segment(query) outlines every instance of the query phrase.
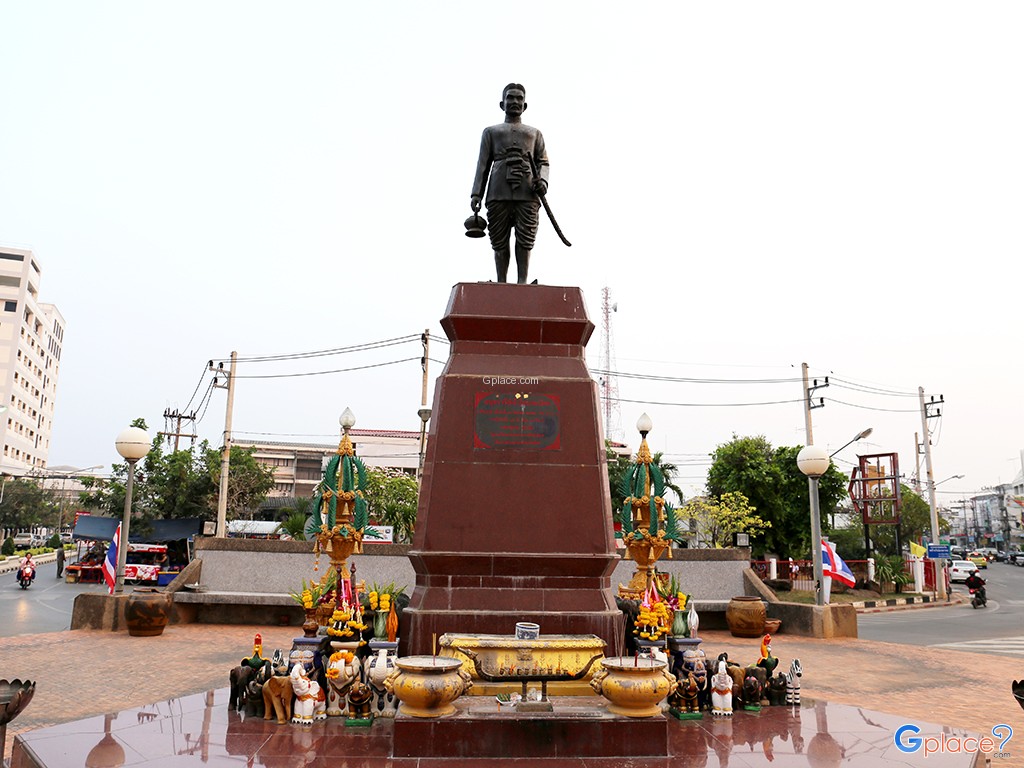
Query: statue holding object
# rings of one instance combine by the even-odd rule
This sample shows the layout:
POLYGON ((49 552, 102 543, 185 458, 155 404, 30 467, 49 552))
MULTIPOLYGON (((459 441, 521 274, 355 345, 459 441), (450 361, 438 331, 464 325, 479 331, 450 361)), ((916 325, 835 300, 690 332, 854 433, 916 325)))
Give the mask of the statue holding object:
POLYGON ((516 83, 505 85, 499 106, 505 113, 505 122, 484 129, 471 196, 472 215, 465 223, 468 237, 483 237, 486 225, 494 255, 498 282, 507 282, 507 274, 511 258, 511 233, 514 228, 516 237, 515 250, 518 284, 527 283, 530 257, 539 224, 539 210, 542 205, 561 239, 567 246, 571 245, 562 234, 546 200, 549 166, 543 134, 537 129, 522 123, 522 114, 527 108, 524 85, 516 83), (486 204, 489 221, 485 222, 479 215, 482 203, 486 204))

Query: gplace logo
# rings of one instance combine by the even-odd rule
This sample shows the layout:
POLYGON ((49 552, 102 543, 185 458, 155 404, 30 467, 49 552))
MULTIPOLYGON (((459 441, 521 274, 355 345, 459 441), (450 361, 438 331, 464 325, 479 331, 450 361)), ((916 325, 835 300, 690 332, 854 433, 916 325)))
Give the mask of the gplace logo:
POLYGON ((925 756, 942 753, 965 753, 972 754, 979 751, 988 756, 995 757, 1005 757, 1011 754, 1004 749, 1013 734, 1013 728, 1007 724, 998 724, 992 727, 992 737, 958 737, 945 734, 923 737, 919 736, 921 729, 914 724, 905 724, 894 732, 894 744, 903 753, 914 753, 921 750, 925 756))

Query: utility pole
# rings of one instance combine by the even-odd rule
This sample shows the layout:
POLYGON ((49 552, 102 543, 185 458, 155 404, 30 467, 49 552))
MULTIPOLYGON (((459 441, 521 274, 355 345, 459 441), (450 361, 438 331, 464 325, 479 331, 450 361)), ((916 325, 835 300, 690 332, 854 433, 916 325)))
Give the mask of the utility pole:
POLYGON ((920 495, 921 491, 920 473, 921 469, 920 464, 920 457, 922 452, 922 448, 919 437, 919 433, 915 431, 915 463, 914 486, 915 492, 920 495))
POLYGON ((165 420, 165 431, 158 432, 159 435, 167 437, 174 437, 174 450, 176 453, 179 449, 179 439, 182 437, 187 437, 191 439, 193 447, 197 436, 195 430, 194 423, 196 419, 196 411, 184 414, 176 410, 165 409, 163 416, 165 420), (192 432, 182 432, 181 426, 183 421, 193 421, 192 432), (176 421, 176 425, 173 432, 167 429, 169 421, 176 421))
MULTIPOLYGON (((818 478, 808 476, 809 496, 811 503, 811 549, 815 587, 817 605, 822 605, 823 595, 822 591, 823 579, 822 544, 820 514, 818 504, 818 478)), ((816 390, 828 386, 828 380, 826 376, 823 384, 819 385, 817 379, 813 379, 813 386, 808 386, 808 367, 807 363, 802 363, 802 372, 805 412, 805 445, 809 446, 813 444, 813 437, 811 411, 816 408, 824 406, 824 401, 821 397, 818 404, 814 404, 812 396, 816 390)))
POLYGON ((211 360, 208 367, 217 374, 214 380, 213 387, 227 388, 227 399, 221 468, 218 500, 216 537, 222 538, 227 536, 226 525, 227 499, 229 478, 232 420, 237 351, 232 351, 230 357, 230 368, 226 375, 226 383, 218 382, 219 376, 224 375, 224 370, 222 361, 215 369, 211 360))
MULTIPOLYGON (((931 452, 931 444, 928 419, 941 417, 941 411, 938 406, 944 403, 944 398, 940 395, 937 401, 934 395, 926 403, 923 386, 918 388, 927 479, 929 494, 931 534, 930 538, 933 544, 939 544, 939 528, 936 501, 936 494, 931 452)), ((947 596, 944 576, 939 565, 939 559, 933 560, 935 571, 935 582, 939 599, 944 600, 947 596)))
POLYGON ((417 476, 417 483, 421 484, 424 466, 426 426, 432 412, 427 407, 428 375, 430 332, 428 327, 421 336, 421 340, 423 347, 423 355, 421 359, 422 376, 421 399, 421 407, 418 412, 421 422, 417 476))

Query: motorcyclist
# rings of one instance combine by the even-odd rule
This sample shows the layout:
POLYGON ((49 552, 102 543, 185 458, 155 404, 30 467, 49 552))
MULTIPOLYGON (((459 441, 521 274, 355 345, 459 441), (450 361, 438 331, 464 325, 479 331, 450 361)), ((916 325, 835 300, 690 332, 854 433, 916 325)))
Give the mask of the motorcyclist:
POLYGON ((21 560, 19 564, 19 568, 16 574, 19 581, 22 572, 27 567, 31 567, 32 570, 31 575, 33 582, 35 578, 36 564, 32 557, 31 553, 27 553, 21 560))
POLYGON ((965 585, 970 590, 975 593, 978 598, 982 600, 986 599, 985 587, 986 581, 979 576, 978 570, 973 570, 965 581, 965 585))

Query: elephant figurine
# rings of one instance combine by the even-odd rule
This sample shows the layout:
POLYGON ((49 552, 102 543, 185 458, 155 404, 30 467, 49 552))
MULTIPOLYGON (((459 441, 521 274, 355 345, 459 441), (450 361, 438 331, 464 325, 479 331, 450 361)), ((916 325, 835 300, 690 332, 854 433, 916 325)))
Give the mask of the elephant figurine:
POLYGON ((348 707, 350 719, 368 719, 372 718, 372 702, 373 692, 371 688, 364 683, 356 681, 351 687, 348 694, 348 707))
POLYGON ((304 664, 300 661, 295 663, 289 677, 295 698, 291 722, 306 725, 312 724, 316 720, 326 719, 326 696, 317 682, 308 678, 304 664))
POLYGON ((229 708, 234 711, 245 708, 247 693, 247 688, 249 681, 255 676, 255 670, 247 665, 240 665, 230 670, 229 677, 230 688, 229 701, 229 708))
POLYGON ((396 695, 385 688, 384 682, 395 669, 395 648, 380 647, 376 649, 376 654, 367 660, 364 668, 366 681, 370 686, 373 692, 373 698, 372 707, 374 716, 389 718, 395 717, 397 706, 396 695))
POLYGON ((347 712, 347 695, 354 682, 360 678, 361 668, 360 660, 350 652, 340 651, 331 655, 329 659, 326 672, 327 688, 327 705, 326 714, 331 717, 344 716, 347 712))
POLYGON ((263 696, 263 690, 264 684, 260 682, 255 675, 249 681, 247 688, 247 693, 245 701, 245 712, 248 717, 254 717, 263 718, 265 715, 265 706, 263 696))
POLYGON ((787 688, 787 679, 785 673, 779 673, 777 676, 773 677, 768 687, 767 692, 768 699, 771 706, 782 706, 786 704, 787 688))
POLYGON ((711 678, 711 686, 712 690, 711 697, 712 715, 729 716, 733 715, 732 701, 733 677, 727 670, 727 662, 721 658, 718 662, 718 672, 711 678))
POLYGON ((265 710, 264 719, 269 720, 276 716, 277 721, 280 725, 288 722, 292 714, 292 698, 293 694, 290 677, 285 676, 271 676, 263 685, 263 697, 265 710))

